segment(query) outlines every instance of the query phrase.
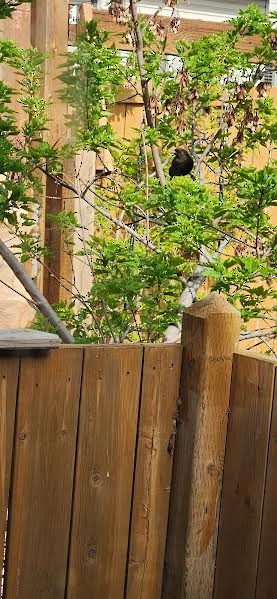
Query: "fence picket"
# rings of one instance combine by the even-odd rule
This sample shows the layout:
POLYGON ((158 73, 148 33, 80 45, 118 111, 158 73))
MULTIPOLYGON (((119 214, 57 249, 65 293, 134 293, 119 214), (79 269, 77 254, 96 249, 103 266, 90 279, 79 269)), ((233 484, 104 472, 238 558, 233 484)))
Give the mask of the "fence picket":
POLYGON ((159 599, 161 594, 167 527, 175 434, 177 404, 179 393, 179 384, 182 350, 181 346, 166 346, 151 346, 145 348, 141 405, 138 438, 138 444, 132 517, 130 552, 129 556, 126 599, 159 599))
POLYGON ((231 392, 230 410, 225 461, 216 571, 214 599, 254 599, 255 593, 264 489, 267 460, 275 366, 274 361, 262 356, 244 353, 234 355, 231 392))
POLYGON ((0 588, 1 586, 1 573, 4 554, 7 514, 10 480, 14 433, 15 413, 19 366, 19 359, 15 357, 7 358, 1 356, 0 363, 0 588))
POLYGON ((7 547, 7 571, 4 589, 5 599, 35 599, 46 597, 64 598, 74 466, 80 390, 83 350, 79 348, 63 348, 59 350, 53 350, 41 357, 27 357, 22 359, 19 384, 13 475, 9 513, 9 521, 7 547))
POLYGON ((85 349, 76 476, 67 595, 67 599, 123 599, 128 543, 135 452, 140 391, 143 348, 126 346, 96 346, 85 349))
POLYGON ((260 547, 259 564, 257 578, 257 587, 255 599, 271 599, 275 597, 277 586, 277 514, 276 506, 277 496, 277 402, 277 368, 275 374, 275 388, 273 402, 272 420, 270 436, 266 483, 265 490, 261 537, 260 547))

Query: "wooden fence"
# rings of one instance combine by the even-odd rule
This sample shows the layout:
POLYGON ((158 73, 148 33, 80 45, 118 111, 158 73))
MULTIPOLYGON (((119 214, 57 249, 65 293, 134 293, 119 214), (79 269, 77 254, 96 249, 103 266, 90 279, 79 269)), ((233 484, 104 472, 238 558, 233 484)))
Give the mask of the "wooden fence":
POLYGON ((0 551, 5 556, 3 598, 11 599, 275 599, 277 584, 277 466, 277 397, 274 391, 275 362, 269 358, 247 353, 234 353, 239 326, 239 315, 219 296, 213 294, 185 312, 182 345, 158 345, 63 347, 46 352, 18 353, 14 351, 0 353, 0 551))

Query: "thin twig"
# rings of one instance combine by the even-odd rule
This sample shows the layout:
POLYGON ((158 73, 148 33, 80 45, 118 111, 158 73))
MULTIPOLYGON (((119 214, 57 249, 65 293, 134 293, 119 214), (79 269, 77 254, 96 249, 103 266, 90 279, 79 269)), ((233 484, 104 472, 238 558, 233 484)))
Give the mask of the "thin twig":
POLYGON ((21 293, 12 286, 11 286, 6 282, 1 279, 0 278, 0 283, 2 284, 17 295, 23 298, 33 309, 37 310, 37 306, 34 301, 29 298, 22 293, 21 293))
POLYGON ((17 258, 12 251, 8 248, 4 242, 0 239, 0 254, 4 260, 13 272, 40 311, 56 329, 58 334, 64 343, 74 343, 74 339, 70 332, 67 329, 64 324, 50 305, 46 299, 38 289, 28 274, 27 274, 17 258))
MULTIPOLYGON (((64 181, 59 176, 49 173, 42 167, 39 168, 46 174, 63 187, 73 192, 76 196, 76 197, 81 199, 103 216, 115 225, 118 226, 124 230, 130 235, 136 239, 142 244, 156 253, 160 253, 160 251, 155 245, 150 242, 143 236, 139 234, 121 220, 115 217, 103 208, 94 202, 88 199, 83 193, 79 194, 76 188, 70 184, 69 184, 64 181)), ((102 198, 93 190, 93 194, 101 200, 102 198)))
MULTIPOLYGON (((132 16, 134 30, 135 46, 141 82, 142 92, 146 117, 148 126, 153 129, 155 128, 153 118, 150 107, 150 102, 148 84, 148 80, 145 73, 144 64, 144 59, 143 36, 138 22, 137 1, 135 0, 130 0, 130 8, 132 16)), ((158 148, 155 144, 151 144, 151 149, 157 175, 161 185, 164 187, 166 182, 163 168, 158 148)))

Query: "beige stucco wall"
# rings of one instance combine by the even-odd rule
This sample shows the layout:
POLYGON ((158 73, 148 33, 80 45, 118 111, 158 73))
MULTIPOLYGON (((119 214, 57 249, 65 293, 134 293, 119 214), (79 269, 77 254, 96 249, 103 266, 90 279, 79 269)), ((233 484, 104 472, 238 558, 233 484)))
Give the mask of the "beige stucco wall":
MULTIPOLYGON (((17 280, 15 276, 0 256, 0 328, 14 328, 27 326, 34 316, 34 311, 28 303, 23 297, 19 296, 17 292, 21 293, 26 296, 24 289, 17 280)), ((3 39, 13 39, 22 47, 28 47, 30 43, 30 5, 26 4, 21 6, 16 12, 13 19, 8 19, 1 21, 0 28, 0 37, 3 39)), ((0 78, 10 85, 16 87, 16 74, 13 75, 2 67, 0 67, 0 78)), ((7 242, 10 247, 17 243, 15 239, 11 239, 11 235, 4 225, 0 225, 0 236, 3 241, 7 242)))
MULTIPOLYGON (((0 256, 0 328, 15 328, 26 327, 33 319, 35 312, 26 299, 19 294, 28 297, 24 289, 15 276, 0 256)), ((2 225, 0 228, 0 237, 10 247, 16 243, 15 239, 11 238, 9 231, 2 225)))

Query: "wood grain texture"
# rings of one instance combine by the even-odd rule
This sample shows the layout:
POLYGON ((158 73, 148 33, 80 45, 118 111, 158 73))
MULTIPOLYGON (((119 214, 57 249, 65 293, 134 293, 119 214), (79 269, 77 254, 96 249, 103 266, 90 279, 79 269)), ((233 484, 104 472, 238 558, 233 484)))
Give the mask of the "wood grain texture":
POLYGON ((85 24, 86 22, 90 22, 94 17, 94 7, 90 4, 86 3, 82 3, 80 7, 79 12, 79 21, 76 25, 76 31, 77 35, 78 35, 84 32, 85 28, 85 24))
MULTIPOLYGON (((1 20, 0 35, 0 39, 15 41, 20 48, 30 48, 30 42, 31 12, 30 4, 24 3, 16 8, 13 14, 12 18, 5 19, 5 21, 1 20)), ((18 90, 20 89, 20 85, 17 71, 10 68, 1 63, 0 68, 0 77, 5 83, 5 84, 18 90)), ((18 101, 18 97, 15 93, 11 98, 10 108, 16 111, 17 124, 21 127, 24 124, 26 117, 23 106, 18 101)))
MULTIPOLYGON (((65 58, 68 48, 68 0, 33 0, 31 7, 31 38, 32 44, 47 55, 42 76, 41 94, 48 103, 48 128, 43 137, 52 145, 58 147, 67 141, 67 132, 65 120, 66 114, 65 104, 60 98, 59 93, 63 85, 58 77, 61 73, 61 65, 65 62, 65 58)), ((63 190, 48 176, 45 181, 45 194, 42 200, 42 213, 40 222, 42 243, 51 251, 45 260, 45 267, 43 271, 43 293, 51 304, 59 302, 60 298, 60 280, 64 270, 63 265, 65 248, 63 242, 61 229, 54 220, 48 217, 48 215, 54 216, 63 210, 63 190)), ((68 192, 64 195, 68 197, 68 192)))
POLYGON ((61 340, 57 335, 29 329, 0 329, 0 349, 12 350, 19 349, 49 349, 59 347, 61 340))
MULTIPOLYGON (((72 299, 72 286, 75 274, 73 264, 73 256, 75 251, 74 242, 74 233, 70 229, 68 230, 61 231, 60 240, 60 259, 59 278, 62 283, 59 288, 59 301, 66 302, 72 299)), ((72 191, 63 188, 62 193, 62 209, 65 213, 70 212, 75 213, 76 205, 80 204, 72 195, 72 191)), ((71 158, 63 161, 63 178, 67 181, 74 185, 76 177, 76 160, 71 158)), ((78 292, 82 295, 82 290, 78 287, 78 292)), ((89 278, 91 281, 91 276, 89 278)))
POLYGON ((73 482, 83 351, 79 348, 62 348, 48 353, 46 357, 23 359, 21 365, 17 411, 17 419, 12 492, 10 504, 7 567, 5 599, 33 599, 44 598, 63 599, 64 595, 68 549, 73 482))
MULTIPOLYGON (((225 23, 181 18, 178 33, 172 33, 169 29, 165 53, 175 55, 176 53, 176 44, 178 40, 192 41, 206 36, 215 34, 232 29, 225 23)), ((110 32, 108 44, 114 43, 118 49, 131 50, 131 46, 123 41, 123 37, 126 29, 115 22, 107 10, 93 9, 93 18, 99 21, 99 28, 110 32)), ((251 51, 258 44, 258 36, 249 36, 241 41, 239 45, 239 49, 251 51)), ((69 25, 69 44, 73 46, 76 42, 76 36, 79 30, 79 26, 73 25, 69 25)), ((159 17, 159 21, 168 29, 171 18, 167 17, 159 17)), ((146 15, 146 18, 149 19, 150 15, 146 15)))
MULTIPOLYGON (((89 260, 80 260, 79 252, 83 251, 85 243, 86 245, 91 237, 95 233, 94 229, 95 215, 94 209, 85 202, 81 202, 77 201, 74 208, 77 221, 82 224, 81 231, 78 227, 74 232, 74 255, 72 260, 74 273, 74 280, 76 287, 79 291, 80 295, 84 297, 90 292, 91 286, 91 279, 92 275, 89 260)), ((96 157, 94 152, 82 150, 76 156, 75 166, 77 173, 79 173, 80 180, 86 185, 94 179, 95 175, 95 161, 96 157)), ((94 202, 95 198, 92 190, 87 190, 86 197, 94 202)))
POLYGON ((277 417, 277 367, 275 370, 275 386, 273 402, 272 418, 269 447, 267 471, 264 500, 262 524, 257 583, 255 599, 271 599, 276 596, 277 583, 277 511, 276 507, 277 497, 277 417))
POLYGON ((13 446, 16 400, 18 380, 19 364, 19 360, 12 356, 8 358, 0 356, 0 571, 1 573, 4 551, 7 513, 9 493, 11 468, 13 446))
POLYGON ((184 312, 182 337, 183 351, 183 361, 180 398, 181 402, 180 413, 177 423, 177 435, 174 462, 164 580, 162 599, 208 599, 212 598, 218 525, 219 506, 225 446, 233 351, 239 334, 240 319, 237 311, 232 308, 222 296, 212 294, 204 300, 200 301, 184 312))
POLYGON ((143 374, 142 391, 137 454, 131 532, 126 599, 159 599, 161 595, 169 504, 176 422, 177 403, 179 395, 179 390, 182 347, 174 346, 145 347, 143 374))
MULTIPOLYGON (((222 497, 215 583, 215 599, 254 599, 255 593, 261 523, 271 415, 275 366, 274 362, 265 358, 243 354, 234 354, 230 408, 222 497)), ((275 597, 275 592, 271 597, 275 597)))
POLYGON ((69 568, 69 576, 67 594, 67 599, 123 599, 128 543, 137 425, 140 391, 143 348, 123 346, 89 347, 85 353, 79 432, 78 451, 69 568))

